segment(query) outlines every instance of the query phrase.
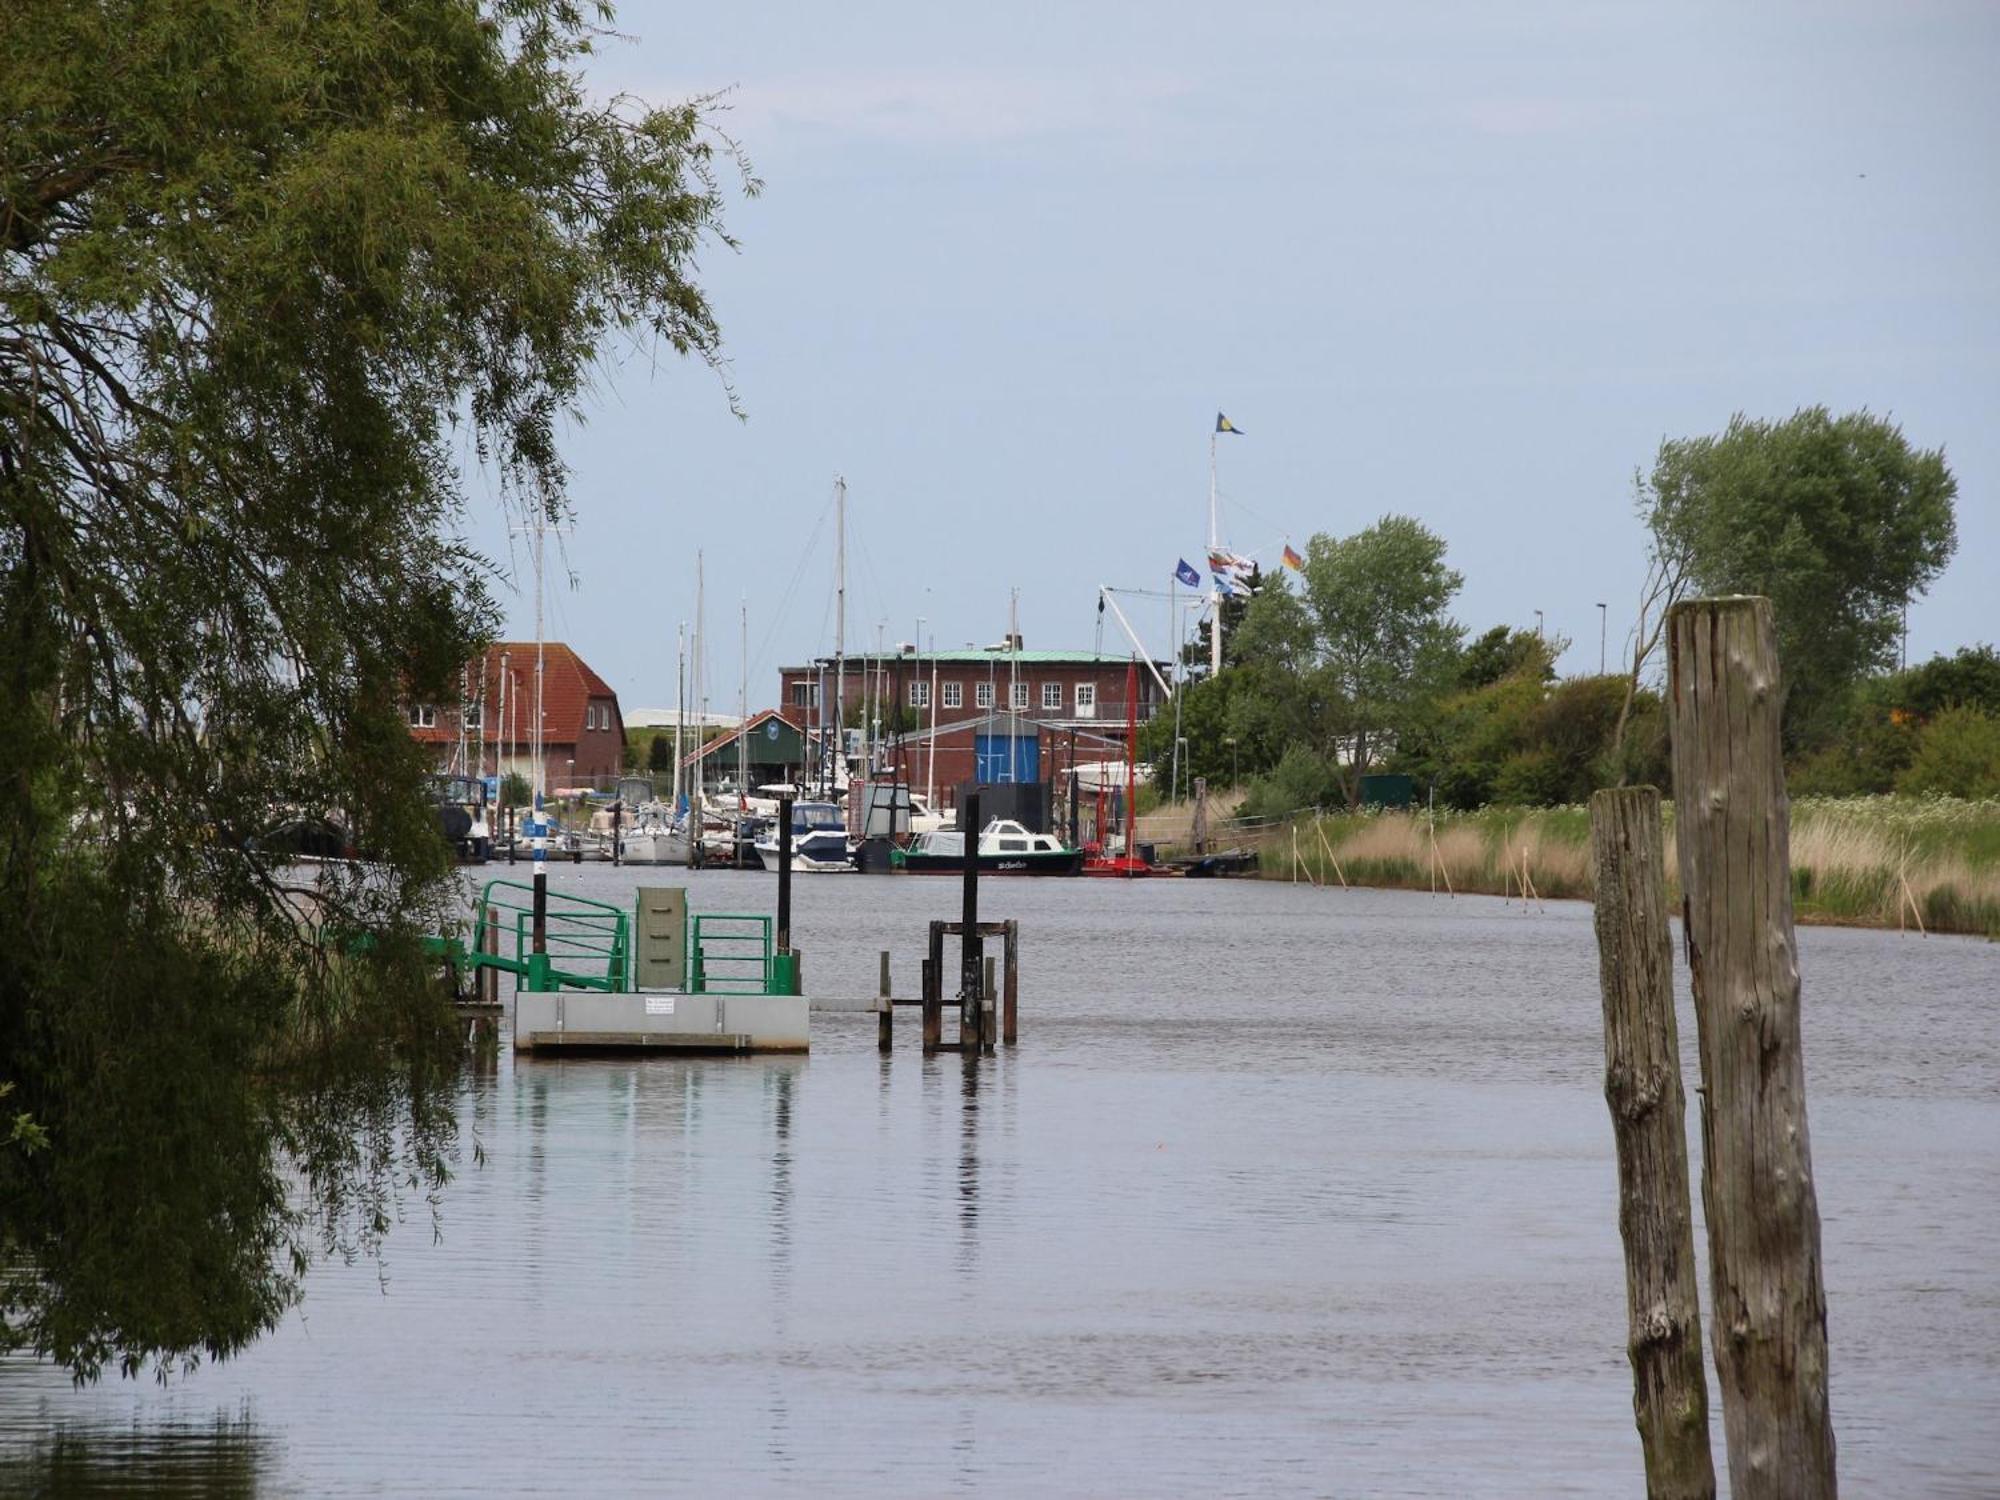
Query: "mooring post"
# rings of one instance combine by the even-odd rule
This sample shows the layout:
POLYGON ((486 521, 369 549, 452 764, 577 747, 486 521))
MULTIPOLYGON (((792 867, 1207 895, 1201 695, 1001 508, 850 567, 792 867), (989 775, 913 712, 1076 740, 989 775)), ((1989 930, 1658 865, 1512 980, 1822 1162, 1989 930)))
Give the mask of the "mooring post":
MULTIPOLYGON (((498 911, 488 907, 480 918, 479 946, 482 953, 497 956, 500 950, 500 927, 498 911)), ((499 1004, 499 969, 491 966, 482 966, 479 972, 479 998, 483 1004, 490 1006, 499 1004)))
POLYGON ((792 857, 792 829, 793 798, 782 795, 779 800, 779 826, 777 839, 778 861, 778 884, 776 926, 776 948, 779 953, 790 953, 792 857))
POLYGON ((880 955, 880 966, 878 1000, 878 1050, 885 1053, 892 1051, 893 1019, 893 1007, 891 983, 891 956, 889 950, 881 950, 880 955))
POLYGON ((1595 895, 1594 916, 1605 1032, 1605 1095, 1612 1120, 1619 1177, 1619 1225, 1625 1254, 1629 1356, 1634 1378, 1634 1413, 1642 1445, 1649 1500, 1711 1500, 1717 1490, 1711 1454, 1687 1166, 1683 1091, 1675 1015, 1664 872, 1661 797, 1653 787, 1599 790, 1590 803, 1595 895))
POLYGON ((622 864, 621 852, 622 802, 621 797, 614 799, 611 810, 612 820, 612 862, 615 868, 622 864))
POLYGON ((922 1047, 925 1055, 935 1054, 941 1044, 943 922, 934 920, 930 925, 928 952, 922 963, 922 1047))
POLYGON ((508 845, 508 863, 512 865, 517 863, 518 843, 515 833, 516 825, 516 815, 514 807, 510 806, 505 811, 508 845))
POLYGON ((539 992, 546 990, 549 965, 547 954, 547 816, 537 807, 533 813, 531 843, 533 862, 531 928, 531 952, 529 962, 528 989, 539 992))
POLYGON ((978 930, 978 845, 981 825, 980 816, 981 797, 975 792, 968 796, 964 805, 964 863, 962 890, 960 974, 960 1044, 969 1038, 976 1044, 980 1034, 982 983, 980 958, 983 946, 978 930))
POLYGON ((1018 919, 1008 919, 1006 923, 1003 949, 1004 957, 1002 1038, 1003 1044, 1011 1047, 1017 1043, 1018 1026, 1018 919))
POLYGON ((1780 733, 1783 705, 1772 606, 1764 597, 1682 601, 1669 614, 1669 707, 1685 942, 1694 998, 1702 1073, 1703 1195, 1709 1245, 1713 1342, 1733 1493, 1739 1500, 1836 1495, 1835 1442, 1830 1418, 1821 1235, 1810 1156, 1799 1018, 1800 995, 1780 733))
POLYGON ((994 1048, 998 1034, 996 971, 996 956, 991 954, 983 954, 982 983, 979 1017, 980 1023, 976 1042, 979 1050, 991 1052, 994 1048))

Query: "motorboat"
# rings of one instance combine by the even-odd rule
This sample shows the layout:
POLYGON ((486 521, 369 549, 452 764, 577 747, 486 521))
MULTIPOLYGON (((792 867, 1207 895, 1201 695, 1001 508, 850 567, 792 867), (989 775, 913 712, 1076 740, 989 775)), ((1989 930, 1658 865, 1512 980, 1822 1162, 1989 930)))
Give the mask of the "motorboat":
MULTIPOLYGON (((795 871, 818 873, 853 869, 853 851, 848 841, 844 819, 838 804, 828 801, 800 801, 792 804, 791 845, 791 864, 795 871)), ((765 868, 775 870, 779 862, 779 838, 784 835, 774 822, 755 842, 754 848, 765 868)))
MULTIPOLYGON (((1068 845, 1054 835, 1032 832, 1016 820, 996 819, 988 823, 978 837, 975 856, 980 873, 1019 875, 1076 875, 1083 869, 1084 851, 1068 845)), ((964 872, 966 835, 962 831, 942 830, 918 834, 909 847, 892 856, 892 866, 912 874, 964 872)))

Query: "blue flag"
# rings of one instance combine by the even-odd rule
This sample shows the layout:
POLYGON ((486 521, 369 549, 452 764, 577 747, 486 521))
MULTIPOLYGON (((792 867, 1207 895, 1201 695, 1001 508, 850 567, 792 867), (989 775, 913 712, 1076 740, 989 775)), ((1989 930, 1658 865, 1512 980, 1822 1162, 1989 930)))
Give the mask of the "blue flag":
POLYGON ((1201 583, 1201 576, 1197 570, 1184 559, 1178 562, 1175 573, 1177 580, 1184 585, 1193 588, 1199 588, 1201 583))

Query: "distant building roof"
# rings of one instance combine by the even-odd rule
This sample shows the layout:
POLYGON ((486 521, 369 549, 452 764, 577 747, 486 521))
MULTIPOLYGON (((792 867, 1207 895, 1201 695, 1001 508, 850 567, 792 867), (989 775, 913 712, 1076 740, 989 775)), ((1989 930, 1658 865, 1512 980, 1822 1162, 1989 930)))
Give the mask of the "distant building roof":
MULTIPOLYGON (((491 718, 487 732, 489 739, 517 738, 522 745, 531 742, 536 642, 493 642, 476 662, 469 663, 468 691, 477 694, 476 676, 483 670, 485 678, 484 703, 491 718), (499 721, 501 656, 507 656, 507 723, 499 721)), ((613 716, 619 715, 615 691, 567 644, 551 641, 542 644, 543 739, 546 745, 574 744, 586 730, 586 706, 607 699, 613 716)), ((455 705, 444 705, 451 713, 440 715, 436 726, 412 727, 412 736, 423 742, 456 741, 458 734, 455 705)))
POLYGON ((627 730, 672 729, 682 722, 690 729, 703 727, 735 730, 743 721, 741 715, 711 711, 706 713, 691 709, 687 710, 684 722, 680 716, 681 710, 674 708, 637 708, 623 714, 623 722, 627 730))
MULTIPOLYGON (((845 658, 851 670, 865 671, 867 662, 879 662, 886 665, 902 662, 936 663, 941 666, 964 665, 993 665, 1003 667, 1012 662, 1023 666, 1048 665, 1121 666, 1132 659, 1132 653, 1052 650, 1029 650, 1009 651, 1003 648, 912 652, 865 658, 853 652, 845 658)), ((780 672, 804 672, 833 661, 829 653, 804 664, 781 667, 780 672)))

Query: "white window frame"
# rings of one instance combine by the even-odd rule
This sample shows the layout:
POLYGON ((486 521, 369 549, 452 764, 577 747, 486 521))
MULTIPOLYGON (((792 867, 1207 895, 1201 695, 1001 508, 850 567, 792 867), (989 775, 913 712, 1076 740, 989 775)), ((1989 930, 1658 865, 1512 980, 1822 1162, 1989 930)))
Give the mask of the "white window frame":
POLYGON ((991 681, 975 683, 975 707, 985 709, 992 709, 994 702, 994 685, 991 681))
POLYGON ((1090 682, 1080 682, 1075 685, 1074 704, 1075 713, 1079 717, 1095 717, 1097 704, 1097 684, 1090 682))
POLYGON ((408 713, 408 720, 411 728, 432 728, 437 726, 437 710, 434 704, 411 704, 408 713))
POLYGON ((1063 692, 1061 683, 1052 681, 1042 683, 1041 706, 1044 711, 1059 710, 1063 707, 1063 692))
POLYGON ((799 680, 792 684, 793 706, 810 709, 818 707, 818 683, 810 680, 799 680))
POLYGON ((927 709, 930 705, 930 684, 927 679, 917 678, 909 683, 909 707, 916 709, 927 709))
POLYGON ((1012 685, 1011 700, 1012 711, 1017 712, 1027 709, 1030 704, 1031 684, 1017 681, 1012 685))
POLYGON ((482 727, 483 710, 481 703, 473 702, 464 705, 461 710, 463 727, 470 729, 478 729, 482 727))
POLYGON ((948 709, 959 709, 963 707, 963 699, 962 684, 957 681, 947 681, 942 684, 942 707, 948 709))

